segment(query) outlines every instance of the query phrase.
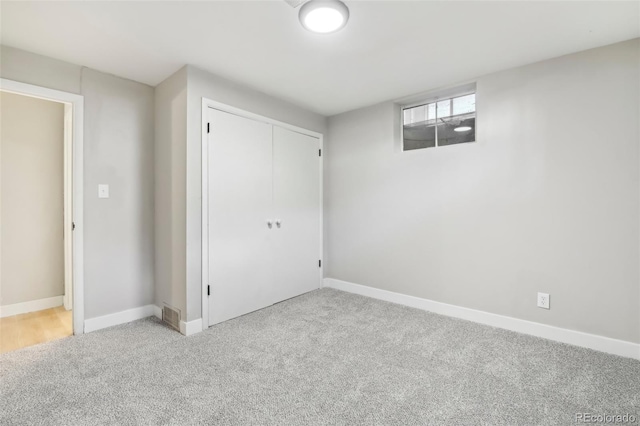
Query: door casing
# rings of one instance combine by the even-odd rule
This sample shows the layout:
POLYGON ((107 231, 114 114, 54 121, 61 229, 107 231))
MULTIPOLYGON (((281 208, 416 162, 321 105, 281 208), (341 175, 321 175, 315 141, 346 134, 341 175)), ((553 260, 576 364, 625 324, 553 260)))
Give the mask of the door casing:
POLYGON ((62 103, 64 107, 64 224, 63 228, 64 236, 64 284, 65 290, 64 303, 65 309, 72 309, 73 334, 78 335, 84 333, 84 276, 83 253, 83 130, 84 96, 6 79, 0 79, 0 90, 6 92, 62 103))

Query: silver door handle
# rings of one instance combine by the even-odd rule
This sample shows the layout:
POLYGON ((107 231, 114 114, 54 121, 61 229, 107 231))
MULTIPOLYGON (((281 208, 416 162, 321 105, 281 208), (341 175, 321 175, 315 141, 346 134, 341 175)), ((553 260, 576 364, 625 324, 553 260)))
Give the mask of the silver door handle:
POLYGON ((271 221, 267 221, 267 225, 269 229, 271 229, 273 225, 273 222, 271 221))
POLYGON ((277 228, 281 228, 281 222, 280 220, 276 220, 275 223, 277 227, 277 228))

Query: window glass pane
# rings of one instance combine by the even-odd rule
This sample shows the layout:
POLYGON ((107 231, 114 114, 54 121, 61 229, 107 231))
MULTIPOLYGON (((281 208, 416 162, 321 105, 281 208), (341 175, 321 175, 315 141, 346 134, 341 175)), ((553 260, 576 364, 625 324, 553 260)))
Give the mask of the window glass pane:
POLYGON ((436 108, 435 104, 429 104, 406 109, 404 110, 403 143, 404 150, 408 150, 432 147, 435 147, 435 122, 436 108))
POLYGON ((475 94, 471 94, 464 96, 458 97, 453 99, 453 110, 452 115, 466 114, 468 113, 475 112, 475 94))
POLYGON ((409 109, 404 109, 403 112, 403 123, 404 125, 409 124, 411 124, 411 110, 409 109))
POLYGON ((438 146, 444 146, 475 141, 475 113, 471 113, 447 120, 446 123, 438 125, 438 146))
POLYGON ((435 120, 436 116, 436 103, 430 103, 432 104, 418 106, 404 109, 403 112, 403 125, 415 124, 430 120, 435 120))
POLYGON ((425 121, 427 117, 426 118, 427 111, 426 106, 419 106, 412 109, 412 123, 419 123, 425 121))
POLYGON ((404 120, 403 124, 407 125, 408 124, 413 124, 422 122, 427 120, 427 108, 428 107, 425 105, 404 109, 404 120))
POLYGON ((449 117, 451 114, 451 99, 447 99, 442 101, 437 102, 437 117, 440 118, 445 117, 449 117))
POLYGON ((437 111, 438 116, 437 125, 437 146, 444 146, 475 141, 475 94, 473 94, 451 99, 439 101, 437 111))
POLYGON ((404 150, 409 150, 435 147, 435 125, 424 123, 420 125, 412 125, 404 126, 403 131, 403 146, 404 150))

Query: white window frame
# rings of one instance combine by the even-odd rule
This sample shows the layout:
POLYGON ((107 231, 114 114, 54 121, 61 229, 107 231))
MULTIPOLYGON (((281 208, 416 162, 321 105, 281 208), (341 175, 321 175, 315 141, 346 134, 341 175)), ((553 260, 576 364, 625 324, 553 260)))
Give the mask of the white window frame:
MULTIPOLYGON (((457 89, 455 88, 440 94, 427 95, 419 101, 408 103, 400 103, 400 135, 401 151, 404 152, 420 151, 427 148, 405 150, 404 135, 404 110, 421 106, 425 106, 432 103, 436 103, 443 100, 452 99, 472 94, 475 94, 477 100, 477 91, 474 83, 473 87, 466 86, 457 89)), ((466 142, 467 143, 473 143, 477 142, 477 107, 476 110, 476 127, 474 130, 474 141, 466 142)), ((440 147, 438 144, 437 129, 434 149, 440 147)), ((444 145, 448 147, 453 145, 444 145)))

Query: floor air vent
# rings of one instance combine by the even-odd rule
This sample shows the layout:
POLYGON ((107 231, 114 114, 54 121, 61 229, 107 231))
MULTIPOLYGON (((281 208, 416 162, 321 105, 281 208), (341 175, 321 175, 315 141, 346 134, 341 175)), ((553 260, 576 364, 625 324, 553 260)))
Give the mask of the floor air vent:
POLYGON ((162 311, 162 318, 163 322, 175 329, 179 331, 180 330, 179 326, 180 322, 180 311, 176 309, 170 307, 165 304, 162 311))

